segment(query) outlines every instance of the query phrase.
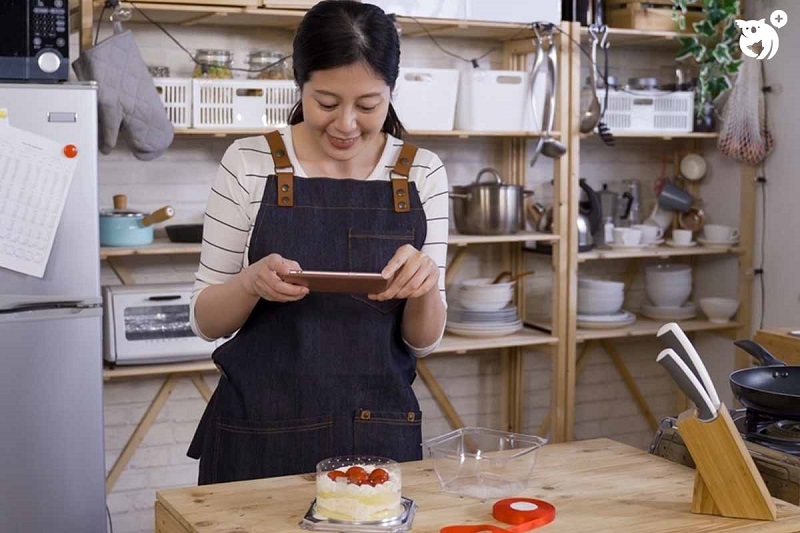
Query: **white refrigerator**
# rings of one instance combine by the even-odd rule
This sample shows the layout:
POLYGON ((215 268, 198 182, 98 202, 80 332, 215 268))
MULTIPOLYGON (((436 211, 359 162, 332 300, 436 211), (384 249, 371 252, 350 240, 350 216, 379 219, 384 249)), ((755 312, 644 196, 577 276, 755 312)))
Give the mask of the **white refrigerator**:
MULTIPOLYGON (((102 330, 99 267, 97 141, 97 96, 94 84, 0 84, 0 109, 7 109, 10 125, 78 148, 77 164, 43 278, 33 277, 0 267, 0 465, 0 532, 106 532, 102 395, 102 330)), ((0 196, 0 208, 11 204, 0 196)), ((0 233, 4 230, 0 210, 0 233)))

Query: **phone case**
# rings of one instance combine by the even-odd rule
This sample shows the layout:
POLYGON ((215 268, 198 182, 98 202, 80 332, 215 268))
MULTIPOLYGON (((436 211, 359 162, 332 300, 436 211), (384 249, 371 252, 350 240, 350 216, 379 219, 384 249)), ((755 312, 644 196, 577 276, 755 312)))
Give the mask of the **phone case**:
POLYGON ((385 290, 388 285, 388 280, 383 279, 380 274, 374 273, 344 272, 298 271, 292 271, 283 277, 284 281, 291 283, 308 287, 311 292, 365 294, 376 294, 385 290))

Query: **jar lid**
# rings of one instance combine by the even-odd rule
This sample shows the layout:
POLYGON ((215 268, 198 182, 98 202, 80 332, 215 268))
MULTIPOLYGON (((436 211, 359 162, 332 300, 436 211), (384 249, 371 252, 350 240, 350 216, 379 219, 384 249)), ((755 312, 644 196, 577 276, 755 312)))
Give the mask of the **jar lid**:
POLYGON ((196 53, 195 59, 200 62, 211 63, 222 63, 231 62, 233 55, 231 51, 222 49, 198 49, 196 53))
POLYGON ((256 60, 271 59, 276 61, 284 57, 284 54, 276 51, 264 50, 252 50, 248 56, 250 60, 256 60))

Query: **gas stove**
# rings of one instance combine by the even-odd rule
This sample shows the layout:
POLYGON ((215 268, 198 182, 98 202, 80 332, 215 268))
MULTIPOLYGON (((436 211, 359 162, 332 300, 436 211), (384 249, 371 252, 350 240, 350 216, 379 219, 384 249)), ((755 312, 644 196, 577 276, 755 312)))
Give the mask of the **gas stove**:
MULTIPOLYGON (((769 491, 772 496, 795 505, 800 505, 800 421, 778 420, 744 409, 730 411, 731 416, 769 491)), ((650 453, 695 469, 695 464, 676 427, 677 418, 664 418, 650 445, 650 453)))
POLYGON ((742 409, 730 412, 737 428, 745 440, 765 446, 774 450, 786 453, 800 458, 800 421, 792 420, 782 420, 748 409, 742 409))

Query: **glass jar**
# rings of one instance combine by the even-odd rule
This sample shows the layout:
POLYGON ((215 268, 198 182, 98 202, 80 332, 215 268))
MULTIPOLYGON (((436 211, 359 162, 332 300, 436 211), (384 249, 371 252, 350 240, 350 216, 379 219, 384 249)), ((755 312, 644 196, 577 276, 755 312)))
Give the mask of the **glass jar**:
POLYGON ((264 50, 253 50, 248 56, 249 78, 252 79, 267 79, 288 80, 293 78, 290 62, 292 58, 288 57, 282 61, 281 60, 285 55, 279 52, 264 50), (266 68, 270 65, 274 65, 268 68, 266 68))
POLYGON ((233 54, 228 50, 198 49, 194 59, 196 61, 192 77, 197 78, 232 79, 232 70, 233 54))

